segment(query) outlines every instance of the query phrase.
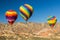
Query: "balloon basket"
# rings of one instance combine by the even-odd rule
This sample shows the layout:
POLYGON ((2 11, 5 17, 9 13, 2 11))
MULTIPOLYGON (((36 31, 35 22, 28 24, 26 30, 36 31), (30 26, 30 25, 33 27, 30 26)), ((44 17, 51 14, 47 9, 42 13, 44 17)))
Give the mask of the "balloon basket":
POLYGON ((53 28, 51 26, 51 29, 53 33, 57 33, 57 31, 53 28))

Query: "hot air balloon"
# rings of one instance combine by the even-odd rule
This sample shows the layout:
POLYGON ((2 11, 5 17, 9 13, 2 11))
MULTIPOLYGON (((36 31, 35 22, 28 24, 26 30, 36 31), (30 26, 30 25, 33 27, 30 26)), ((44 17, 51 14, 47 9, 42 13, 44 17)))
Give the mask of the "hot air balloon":
POLYGON ((12 25, 14 23, 17 18, 17 16, 18 16, 16 11, 12 10, 8 10, 5 15, 8 22, 8 23, 12 25))
POLYGON ((57 21, 56 17, 54 16, 49 16, 47 20, 47 21, 51 28, 53 28, 57 21))
POLYGON ((33 11, 33 7, 28 4, 25 4, 21 6, 20 7, 19 9, 21 13, 20 15, 26 22, 32 15, 33 11))

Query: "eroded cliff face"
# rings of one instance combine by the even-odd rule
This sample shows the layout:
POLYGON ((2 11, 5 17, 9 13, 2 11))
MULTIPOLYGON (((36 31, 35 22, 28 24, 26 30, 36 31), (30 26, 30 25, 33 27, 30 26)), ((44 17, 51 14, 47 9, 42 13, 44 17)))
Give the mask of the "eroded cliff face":
POLYGON ((41 37, 45 38, 49 38, 53 37, 58 38, 55 36, 59 36, 60 38, 60 23, 56 23, 55 27, 54 28, 50 28, 50 26, 46 23, 38 23, 28 22, 27 24, 25 23, 19 22, 21 23, 15 23, 12 25, 0 23, 0 37, 2 37, 3 39, 4 35, 6 39, 7 38, 9 40, 9 39, 14 38, 14 40, 21 40, 24 38, 39 37, 41 38, 41 37), (11 37, 12 38, 10 38, 10 37, 11 37), (15 38, 16 38, 17 39, 15 39, 15 38))

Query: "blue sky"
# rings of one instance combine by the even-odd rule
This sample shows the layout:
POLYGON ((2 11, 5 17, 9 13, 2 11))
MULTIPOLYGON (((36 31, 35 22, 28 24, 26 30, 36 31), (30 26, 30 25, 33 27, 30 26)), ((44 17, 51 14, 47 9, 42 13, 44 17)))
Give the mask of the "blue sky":
POLYGON ((50 16, 56 16, 57 19, 59 23, 60 21, 60 0, 0 0, 0 22, 7 23, 7 21, 5 17, 5 13, 6 11, 11 9, 16 11, 18 13, 18 17, 16 21, 17 22, 25 22, 25 20, 20 16, 19 7, 22 5, 27 4, 31 4, 29 5, 33 6, 34 10, 33 14, 29 20, 27 21, 30 22, 47 22, 47 17, 50 16))

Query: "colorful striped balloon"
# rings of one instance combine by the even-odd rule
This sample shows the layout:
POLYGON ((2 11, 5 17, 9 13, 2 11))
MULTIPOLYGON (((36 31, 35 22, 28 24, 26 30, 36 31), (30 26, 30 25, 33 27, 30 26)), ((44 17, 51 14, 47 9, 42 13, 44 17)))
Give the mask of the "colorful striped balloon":
POLYGON ((25 5, 22 5, 19 9, 21 13, 22 14, 20 14, 23 19, 27 21, 32 15, 33 11, 33 7, 28 4, 23 4, 25 5))
POLYGON ((55 16, 49 16, 47 20, 48 24, 52 27, 54 27, 55 23, 56 25, 57 20, 55 16))
POLYGON ((8 20, 8 21, 9 24, 13 24, 17 18, 17 16, 18 16, 16 11, 12 10, 8 10, 5 15, 7 20, 8 20))

